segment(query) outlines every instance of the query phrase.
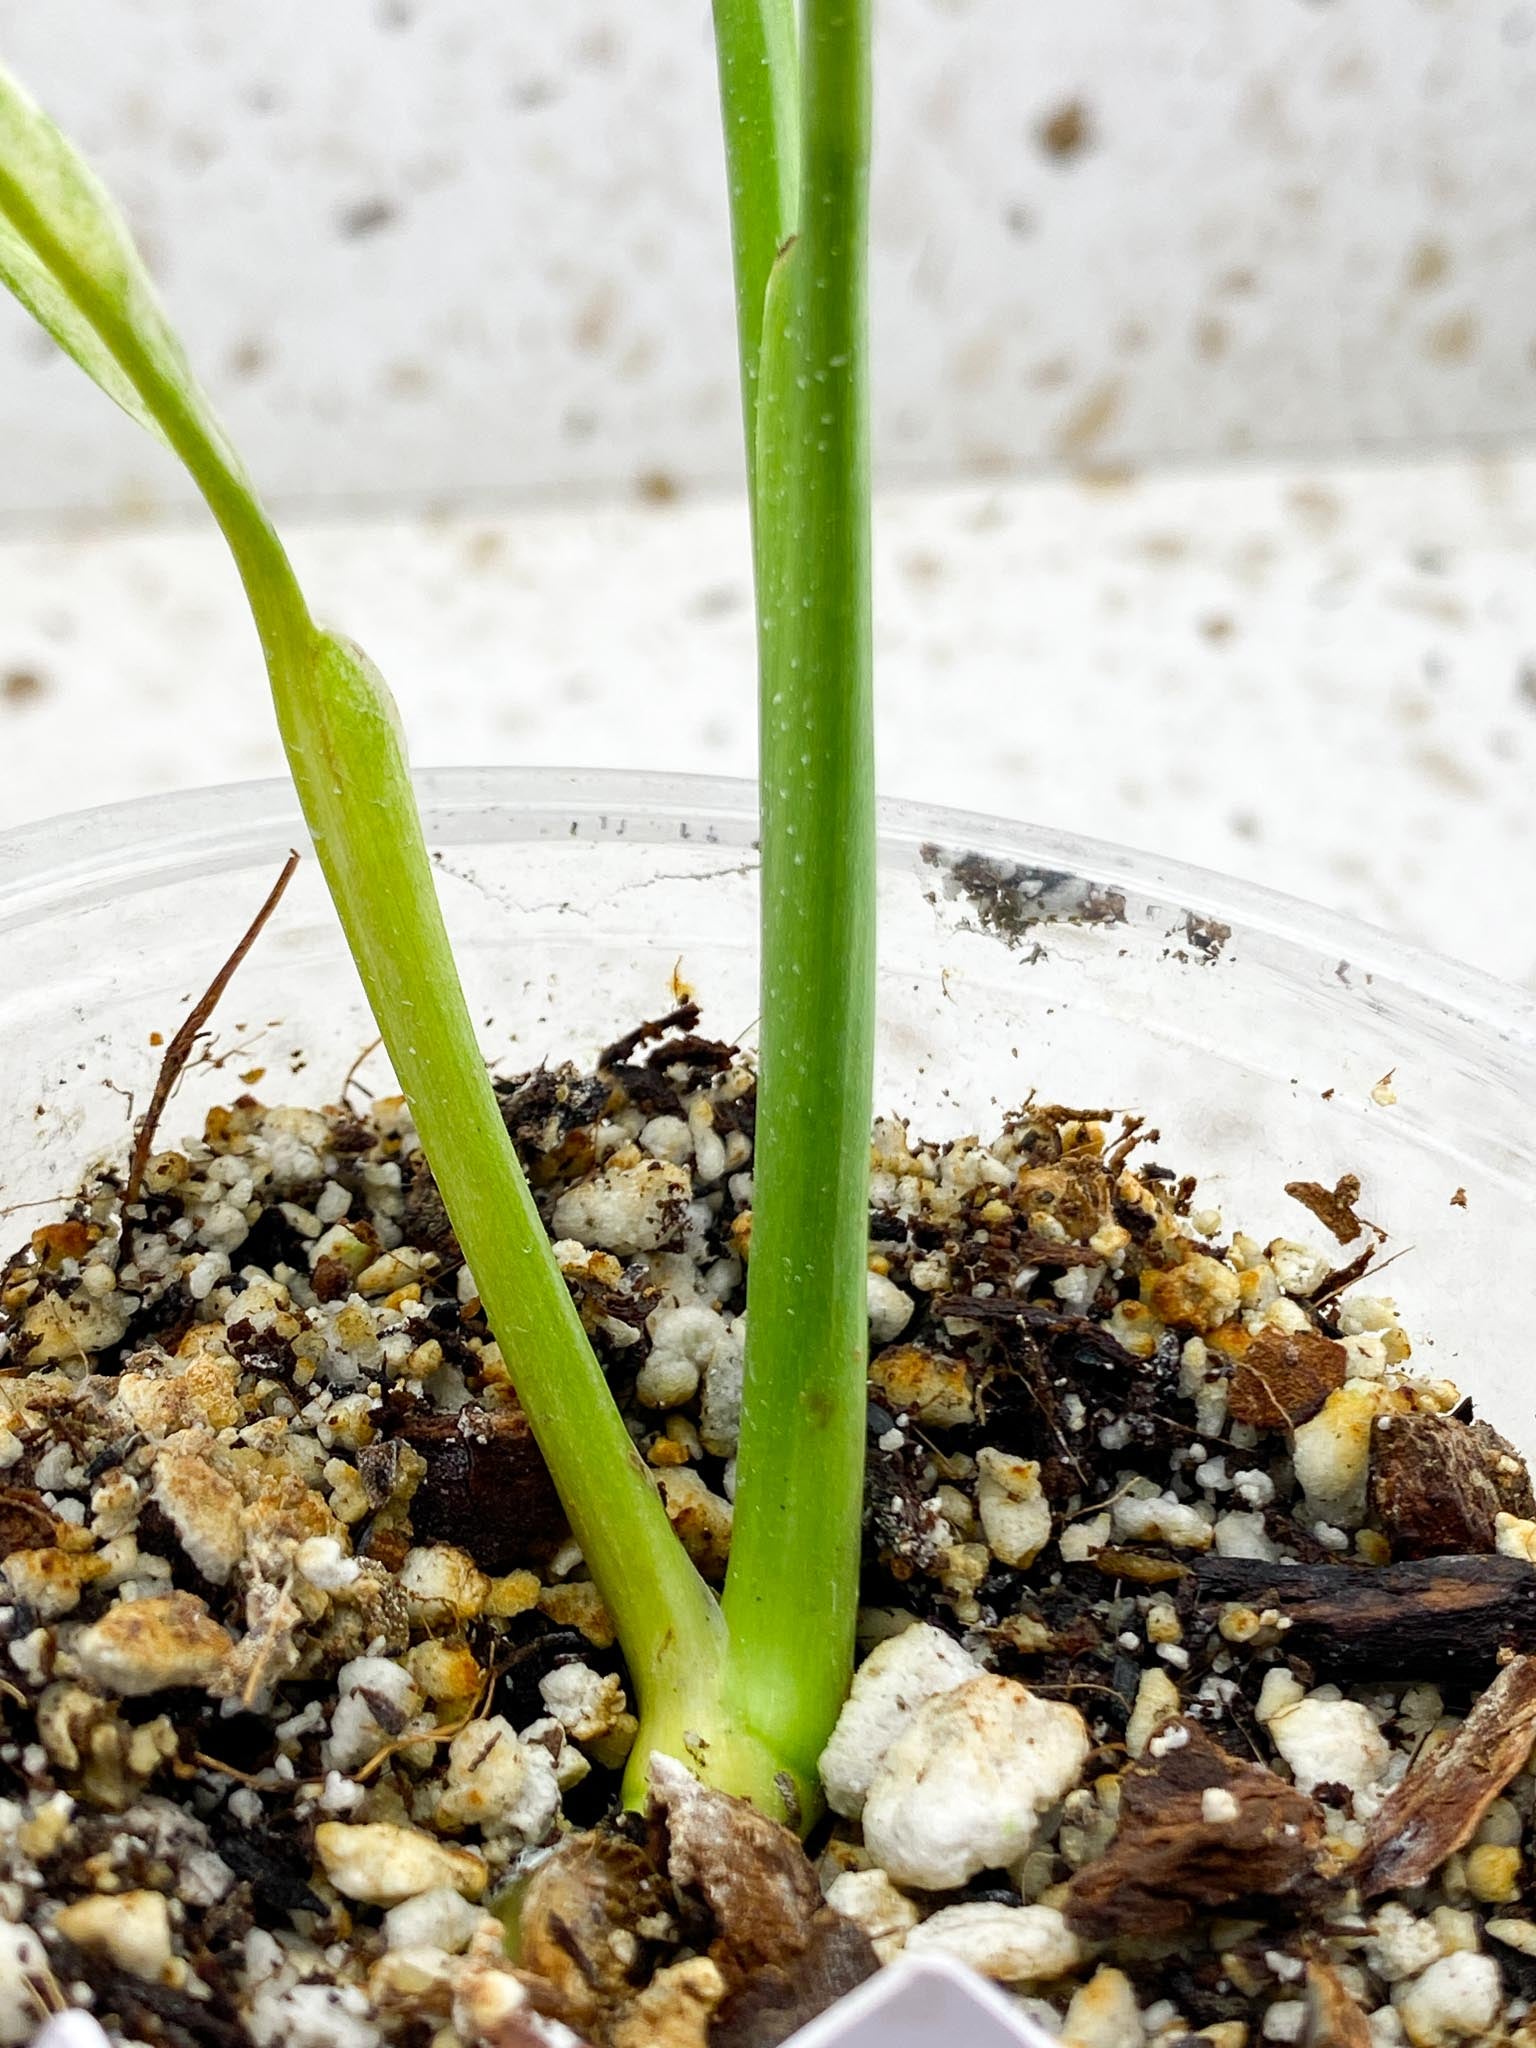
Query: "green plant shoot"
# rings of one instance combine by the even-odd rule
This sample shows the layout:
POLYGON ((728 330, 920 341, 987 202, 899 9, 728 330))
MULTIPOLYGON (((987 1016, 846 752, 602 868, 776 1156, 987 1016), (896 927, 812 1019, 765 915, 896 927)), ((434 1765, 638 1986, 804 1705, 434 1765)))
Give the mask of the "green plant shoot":
POLYGON ((723 1631, 716 1603, 674 1538, 657 1492, 641 1465, 561 1278, 496 1104, 450 953, 391 698, 379 675, 355 647, 314 623, 280 542, 191 372, 116 208, 71 145, 14 82, 0 72, 0 277, 52 335, 123 408, 167 442, 199 486, 233 553, 258 630, 288 759, 312 836, 374 1013, 497 1338, 592 1572, 618 1626, 643 1706, 664 1705, 673 1728, 697 1705, 700 1725, 713 1725, 707 1693, 720 1662, 723 1631))
MULTIPOLYGON (((762 1019, 747 1340, 735 1526, 724 1602, 730 1637, 731 1695, 751 1727, 809 1778, 848 1687, 857 1602, 866 1402, 868 1197, 875 991, 875 845, 871 664, 866 268, 870 96, 868 0, 808 0, 802 16, 800 223, 777 257, 766 288, 756 406, 755 507, 760 713, 762 1019)), ((740 206, 765 211, 766 196, 732 188, 740 206)))
POLYGON ((682 1758, 713 1783, 807 1823, 817 1809, 816 1763, 847 1688, 857 1591, 866 1329, 867 1190, 874 967, 865 282, 869 80, 868 0, 807 0, 798 58, 792 0, 717 0, 758 593, 763 807, 763 1029, 749 1318, 735 1544, 721 1604, 682 1552, 582 1329, 502 1121, 450 951, 391 697, 365 655, 314 621, 277 534, 191 372, 118 213, 74 149, 20 88, 0 72, 0 279, 111 397, 170 447, 199 487, 232 552, 255 621, 293 779, 355 962, 499 1346, 629 1662, 642 1720, 626 1794, 638 1800, 652 1749, 682 1758))

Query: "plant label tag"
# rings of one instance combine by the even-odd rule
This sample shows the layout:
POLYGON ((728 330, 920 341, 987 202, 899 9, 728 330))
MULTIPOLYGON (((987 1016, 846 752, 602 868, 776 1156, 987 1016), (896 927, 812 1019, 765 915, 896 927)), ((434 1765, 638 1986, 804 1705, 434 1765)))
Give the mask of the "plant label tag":
POLYGON ((792 2037, 786 2048, 957 2048, 1060 2048, 1037 2024, 1021 2014, 1003 1994, 983 1978, 950 1959, 938 1955, 896 1961, 792 2037))

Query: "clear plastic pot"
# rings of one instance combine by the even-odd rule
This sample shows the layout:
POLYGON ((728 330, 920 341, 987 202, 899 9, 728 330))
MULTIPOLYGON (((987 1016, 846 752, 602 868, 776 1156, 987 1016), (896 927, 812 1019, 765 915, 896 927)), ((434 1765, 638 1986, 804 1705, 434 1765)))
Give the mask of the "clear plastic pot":
MULTIPOLYGON (((1457 1379, 1491 1421, 1536 1453, 1532 1395, 1507 1296, 1536 1228, 1536 1000, 1465 968, 1410 951, 1381 934, 1233 881, 1059 834, 905 804, 885 807, 880 856, 881 973, 877 1108, 907 1115, 926 1136, 988 1130, 1028 1093, 1088 1109, 1139 1109, 1161 1134, 1150 1153, 1201 1180, 1201 1201, 1256 1238, 1324 1236, 1284 1183, 1359 1176, 1359 1210, 1390 1234, 1380 1287, 1395 1297, 1427 1371, 1457 1379)), ((748 785, 639 775, 467 769, 423 774, 420 793, 449 921, 488 1055, 506 1067, 592 1054, 604 1040, 671 1005, 675 975, 697 992, 711 1033, 750 1041, 757 1010, 755 804, 748 785)), ((0 838, 0 1210, 18 1238, 101 1157, 126 1158, 134 1109, 144 1105, 160 1059, 151 1034, 168 1037, 246 925, 302 828, 285 785, 250 784, 66 817, 0 838)), ((161 1129, 167 1141, 199 1126, 206 1107, 254 1086, 267 1100, 331 1101, 374 1032, 315 863, 309 859, 219 1009, 203 1061, 188 1072, 161 1129)), ((378 1053, 361 1070, 369 1087, 388 1085, 378 1053)))
MULTIPOLYGON (((1327 1237, 1283 1185, 1358 1174, 1361 1212, 1389 1232, 1390 1290, 1434 1370, 1462 1380, 1485 1413, 1536 1451, 1523 1359, 1513 1347, 1506 1289, 1536 1231, 1536 998, 1367 929, 1251 887, 1081 839, 956 813, 887 805, 880 853, 881 981, 877 1103, 932 1135, 988 1129, 1027 1093, 1088 1108, 1140 1109, 1161 1133, 1155 1156, 1201 1178, 1202 1199, 1253 1236, 1327 1237)), ((503 1065, 589 1054, 625 1027, 671 1005, 674 972, 696 990, 711 1032, 750 1040, 757 1011, 755 805, 747 784, 654 776, 487 769, 426 772, 420 793, 449 921, 488 1055, 503 1065)), ((151 1034, 169 1036, 254 912, 302 827, 286 785, 261 782, 75 814, 0 837, 0 1204, 18 1229, 102 1156, 122 1158, 159 1063, 151 1034)), ((330 1101, 374 1032, 315 862, 308 859, 216 1014, 207 1057, 186 1075, 163 1127, 172 1140, 259 1067, 266 1100, 330 1101)), ((376 1053, 362 1075, 376 1090, 388 1077, 376 1053)))

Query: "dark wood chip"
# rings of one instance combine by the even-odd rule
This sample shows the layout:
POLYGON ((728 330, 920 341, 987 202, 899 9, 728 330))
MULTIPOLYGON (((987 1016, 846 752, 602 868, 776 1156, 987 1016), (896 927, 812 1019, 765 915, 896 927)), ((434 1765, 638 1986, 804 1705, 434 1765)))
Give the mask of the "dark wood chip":
POLYGON ((424 1155, 417 1152, 410 1161, 406 1180, 402 1229, 405 1242, 414 1247, 433 1252, 447 1264, 456 1265, 462 1260, 462 1254, 438 1186, 424 1155))
POLYGON ((1267 1329, 1254 1338, 1234 1366, 1228 1386, 1228 1404, 1232 1418, 1267 1433, 1288 1430, 1308 1420, 1320 1410, 1330 1394, 1345 1383, 1348 1357, 1342 1345, 1312 1330, 1289 1334, 1267 1329))
POLYGON ((1257 1560, 1200 1557, 1187 1568, 1199 1604, 1237 1602, 1262 1610, 1272 1608, 1287 1622, 1286 1653, 1329 1677, 1365 1682, 1446 1678, 1470 1682, 1493 1676, 1503 1651, 1536 1651, 1536 1566, 1496 1555, 1440 1557, 1376 1567, 1326 1564, 1279 1565, 1257 1560))
POLYGON ((61 1943, 56 1967, 67 1969, 69 1980, 83 1980, 91 1989, 94 2012, 106 2023, 109 2036, 125 2036, 163 2048, 251 2048, 251 2037, 236 2010, 232 1986, 215 1990, 212 1996, 196 1997, 190 1993, 119 1970, 99 1954, 61 1943), (111 2025, 114 2016, 122 2025, 111 2025))
POLYGON ((327 1303, 345 1299, 352 1291, 353 1281, 352 1269, 345 1260, 327 1253, 317 1260, 311 1275, 311 1284, 317 1300, 327 1303))
POLYGON ((1372 1239, 1354 1259, 1332 1271, 1312 1294, 1311 1300, 1313 1307, 1321 1307, 1331 1302, 1365 1275, 1375 1263, 1378 1249, 1376 1241, 1372 1239))
POLYGON ((636 1051, 674 1031, 686 1033, 692 1032, 700 1020, 701 1013, 697 1002, 689 999, 661 1018, 645 1021, 606 1047, 598 1057, 598 1070, 607 1072, 630 1061, 636 1051))
POLYGON ((1446 1416, 1409 1414, 1381 1418, 1372 1434, 1370 1502, 1396 1557, 1413 1559, 1445 1554, 1493 1552, 1495 1545, 1495 1523, 1501 1504, 1483 1444, 1471 1428, 1446 1416))
POLYGON ((1197 1913, 1250 1899, 1284 1897, 1314 1882, 1325 1834, 1322 1808, 1272 1771, 1231 1757, 1193 1722, 1181 1720, 1168 1723, 1158 1736, 1162 1755, 1130 1770, 1122 1781, 1119 1830, 1107 1853, 1071 1879, 1064 1911, 1071 1926, 1087 1940, 1176 1936, 1191 1925, 1197 1913), (1235 1807, 1235 1814, 1207 1818, 1205 1793, 1224 1795, 1212 1804, 1235 1807))
POLYGON ((1145 1371, 1145 1366, 1100 1323, 1088 1317, 1015 1298, 952 1295, 935 1298, 932 1311, 939 1317, 1014 1324, 1049 1337, 1070 1337, 1105 1362, 1134 1375, 1145 1371))
POLYGON ((691 1089, 710 1076, 725 1071, 736 1057, 738 1048, 726 1042, 688 1034, 664 1043, 647 1054, 646 1063, 651 1070, 682 1081, 691 1089))
POLYGON ((1512 1660, 1484 1692, 1459 1730, 1393 1790, 1371 1823, 1351 1875, 1363 1899, 1425 1883, 1449 1856, 1471 1839, 1488 1808, 1527 1761, 1536 1735, 1536 1656, 1524 1655, 1512 1660))
POLYGON ((281 1925, 287 1914, 296 1911, 324 1914, 325 1906, 310 1884, 310 1859, 297 1843, 277 1830, 259 1825, 255 1827, 230 1827, 216 1837, 217 1852, 235 1873, 250 1885, 254 1915, 262 1926, 281 1925))
POLYGON ((540 1068, 527 1075, 496 1084, 497 1099, 506 1128, 524 1162, 537 1165, 579 1135, 587 1135, 588 1144, 578 1151, 589 1149, 588 1128, 605 1112, 612 1089, 604 1075, 584 1075, 568 1062, 556 1068, 540 1068))
POLYGON ((418 1543, 440 1542, 465 1549, 483 1570, 497 1576, 531 1561, 561 1539, 567 1527, 559 1499, 522 1411, 467 1407, 453 1417, 432 1412, 407 1415, 398 1436, 426 1460, 427 1470, 410 1501, 411 1524, 418 1543))
POLYGON ((1022 1264, 1054 1269, 1095 1266, 1103 1263, 1103 1255, 1087 1245, 1064 1240, 1056 1240, 1027 1233, 1014 1240, 1011 1254, 1022 1264))
POLYGON ((632 1107, 641 1110, 647 1119, 662 1115, 686 1116, 686 1109, 682 1097, 670 1081, 647 1066, 634 1064, 619 1064, 604 1070, 614 1087, 632 1107))

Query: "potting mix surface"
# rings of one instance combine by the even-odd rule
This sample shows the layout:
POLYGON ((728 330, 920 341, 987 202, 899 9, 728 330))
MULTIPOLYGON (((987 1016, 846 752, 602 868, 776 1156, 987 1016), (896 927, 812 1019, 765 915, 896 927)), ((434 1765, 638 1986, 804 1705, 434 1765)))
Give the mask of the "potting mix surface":
MULTIPOLYGON (((1254 1243, 1160 1163, 1155 1134, 1106 1108, 1025 1106, 991 1138, 930 1147, 893 1120, 876 1126, 871 1210, 869 1451, 860 1674, 822 1766, 829 1810, 806 1844, 660 1760, 647 1817, 617 1815, 618 1779, 636 1730, 611 1623, 569 1535, 403 1105, 358 1091, 326 1113, 238 1099, 193 1140, 151 1155, 134 1205, 110 1175, 37 1230, 0 1275, 0 2039, 23 2044, 49 2010, 88 2005, 117 2039, 175 2046, 768 2048, 904 1949, 947 1951, 988 1974, 1075 2048, 1535 2042, 1536 1507, 1525 1463, 1444 1380, 1418 1377, 1355 1186, 1294 1184, 1300 1242, 1254 1243), (522 1928, 514 1961, 492 1902, 522 1928)), ((584 1321, 688 1553, 718 1583, 729 1553, 752 1198, 754 1074, 685 1007, 610 1047, 595 1071, 545 1070, 499 1084, 499 1099, 584 1321)))

